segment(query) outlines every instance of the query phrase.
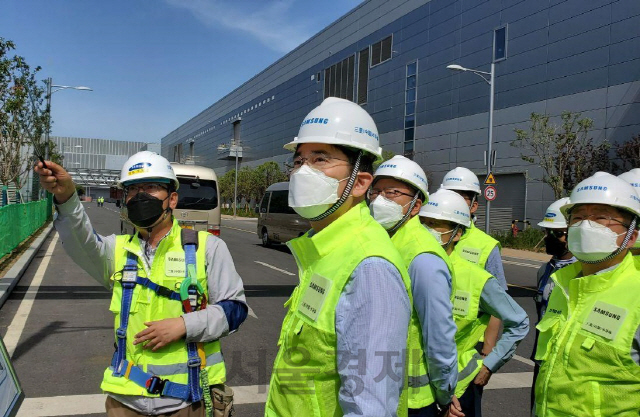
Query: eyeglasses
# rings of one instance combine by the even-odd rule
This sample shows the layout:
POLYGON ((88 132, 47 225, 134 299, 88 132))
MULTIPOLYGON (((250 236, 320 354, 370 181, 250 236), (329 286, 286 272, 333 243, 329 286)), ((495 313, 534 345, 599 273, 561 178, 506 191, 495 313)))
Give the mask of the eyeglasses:
POLYGON ((415 197, 415 195, 408 194, 396 189, 391 188, 383 189, 384 190, 374 188, 369 190, 369 198, 372 199, 378 198, 376 197, 381 194, 386 198, 392 200, 397 198, 402 195, 410 197, 415 197))
POLYGON ((155 183, 142 183, 140 184, 128 185, 125 189, 128 195, 134 195, 141 191, 150 194, 156 194, 163 190, 168 190, 168 187, 166 185, 155 183))
POLYGON ((569 220, 569 226, 580 226, 585 220, 590 222, 591 226, 596 227, 609 227, 618 224, 627 228, 630 226, 626 224, 621 220, 614 218, 610 216, 601 214, 593 214, 587 215, 571 214, 569 220))
POLYGON ((311 168, 319 170, 325 170, 341 164, 338 162, 345 162, 349 165, 349 161, 322 153, 312 153, 312 155, 308 157, 297 156, 291 161, 284 164, 288 169, 290 173, 302 167, 306 162, 311 168))
POLYGON ((568 232, 562 229, 546 229, 547 233, 548 234, 554 236, 554 237, 559 239, 566 235, 567 235, 568 232))

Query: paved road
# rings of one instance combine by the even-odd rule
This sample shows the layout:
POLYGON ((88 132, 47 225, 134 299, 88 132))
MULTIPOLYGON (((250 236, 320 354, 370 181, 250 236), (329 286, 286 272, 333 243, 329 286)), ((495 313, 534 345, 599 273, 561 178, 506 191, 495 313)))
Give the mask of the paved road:
MULTIPOLYGON (((14 349, 13 361, 27 397, 21 411, 20 416, 65 416, 69 415, 104 416, 104 398, 99 389, 101 378, 113 352, 113 318, 108 309, 110 294, 75 265, 65 253, 56 233, 52 233, 5 305, 0 310, 0 332, 10 350, 14 349)), ((237 416, 262 416, 268 378, 276 351, 275 344, 284 314, 283 305, 297 281, 295 262, 285 247, 263 248, 255 233, 255 221, 224 219, 221 236, 229 246, 238 270, 244 281, 248 301, 251 307, 250 316, 238 332, 222 340, 222 346, 228 366, 229 384, 236 388, 237 416)), ((518 417, 527 415, 532 367, 527 359, 531 352, 534 337, 530 334, 518 348, 517 357, 494 376, 484 395, 483 408, 486 416, 518 417)), ((540 262, 506 257, 505 268, 511 293, 530 315, 535 314, 530 287, 535 284, 535 272, 540 262)), ((116 208, 110 203, 99 209, 92 203, 85 203, 95 229, 103 235, 119 231, 119 216, 116 208)))

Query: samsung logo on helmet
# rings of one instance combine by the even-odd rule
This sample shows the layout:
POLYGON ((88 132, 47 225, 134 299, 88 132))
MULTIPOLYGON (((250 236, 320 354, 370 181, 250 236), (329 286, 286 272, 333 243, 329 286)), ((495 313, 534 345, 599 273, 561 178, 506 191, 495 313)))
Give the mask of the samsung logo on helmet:
POLYGON ((635 195, 630 195, 630 198, 636 201, 640 202, 640 198, 639 198, 635 195))
POLYGON ((426 179, 423 178, 423 177, 416 173, 412 174, 416 177, 421 181, 426 184, 427 183, 426 179))
POLYGON ((470 217, 468 213, 462 212, 458 210, 454 210, 454 214, 460 215, 464 217, 468 218, 470 217))
POLYGON ((545 214, 545 217, 549 218, 553 218, 556 217, 556 214, 551 212, 549 212, 545 214))
POLYGON ((153 164, 146 162, 141 162, 143 163, 138 163, 131 166, 128 170, 129 171, 131 171, 143 169, 146 167, 149 167, 153 164))
POLYGON ((380 168, 397 168, 397 165, 395 164, 384 164, 379 167, 380 168))
POLYGON ((445 181, 457 181, 462 182, 462 179, 461 178, 453 177, 452 177, 445 178, 445 181))
POLYGON ((608 187, 604 186, 592 185, 588 186, 583 186, 576 189, 576 192, 586 191, 590 190, 597 191, 607 191, 608 187))
POLYGON ((301 123, 301 127, 302 126, 309 124, 328 124, 329 119, 327 118, 310 118, 305 120, 301 123))
POLYGON ((435 207, 439 206, 439 204, 435 202, 431 201, 430 201, 426 203, 428 204, 426 205, 430 205, 435 207))
POLYGON ((371 130, 356 126, 353 130, 357 133, 364 134, 371 137, 377 139, 375 140, 379 140, 378 134, 372 131, 371 130))

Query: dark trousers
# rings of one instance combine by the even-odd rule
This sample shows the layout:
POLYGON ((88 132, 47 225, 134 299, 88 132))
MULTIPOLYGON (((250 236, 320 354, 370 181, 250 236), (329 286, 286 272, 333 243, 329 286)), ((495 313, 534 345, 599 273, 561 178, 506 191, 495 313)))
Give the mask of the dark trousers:
POLYGON ((430 405, 419 409, 408 409, 408 416, 417 417, 438 417, 441 415, 438 411, 437 405, 434 403, 430 405))
POLYGON ((482 412, 481 403, 483 391, 483 387, 477 385, 472 382, 459 399, 462 410, 466 417, 482 417, 482 412))

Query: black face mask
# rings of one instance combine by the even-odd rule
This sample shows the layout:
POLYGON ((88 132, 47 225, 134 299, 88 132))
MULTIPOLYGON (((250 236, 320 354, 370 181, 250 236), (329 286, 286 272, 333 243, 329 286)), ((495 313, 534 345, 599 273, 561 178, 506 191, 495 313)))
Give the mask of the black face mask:
POLYGON ((163 209, 163 201, 145 192, 138 192, 135 196, 130 199, 126 204, 128 216, 129 220, 136 226, 143 228, 147 228, 151 226, 162 216, 164 212, 170 209, 163 209))
POLYGON ((560 258, 568 252, 566 243, 560 241, 559 239, 552 235, 548 235, 544 238, 546 253, 553 256, 555 258, 560 258))

